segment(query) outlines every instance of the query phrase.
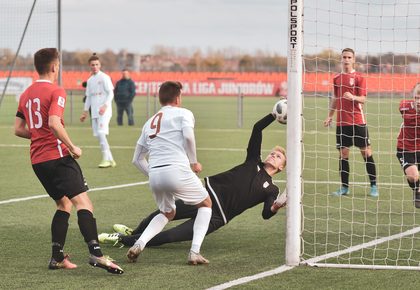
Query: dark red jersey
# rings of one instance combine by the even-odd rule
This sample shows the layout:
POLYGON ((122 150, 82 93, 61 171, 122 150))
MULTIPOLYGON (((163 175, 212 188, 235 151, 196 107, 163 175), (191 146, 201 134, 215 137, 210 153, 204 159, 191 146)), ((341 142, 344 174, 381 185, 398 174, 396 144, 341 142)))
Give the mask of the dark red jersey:
POLYGON ((38 80, 33 84, 21 95, 16 116, 23 118, 26 122, 31 134, 31 139, 30 154, 32 164, 43 162, 60 158, 69 155, 68 147, 55 137, 48 124, 49 115, 55 115, 61 118, 61 122, 64 127, 63 116, 66 99, 66 94, 64 89, 48 81, 42 80, 38 80))
POLYGON ((366 122, 363 110, 363 106, 361 103, 348 100, 343 98, 344 93, 349 92, 356 96, 367 96, 366 88, 366 84, 365 80, 361 74, 354 71, 350 73, 341 73, 336 75, 333 80, 334 90, 334 95, 336 99, 337 122, 337 126, 361 125, 366 124, 366 122))
POLYGON ((399 108, 401 115, 402 113, 403 122, 401 125, 399 134, 397 140, 397 148, 401 149, 406 152, 413 152, 420 151, 420 109, 418 113, 416 110, 416 104, 414 100, 401 100, 399 108))

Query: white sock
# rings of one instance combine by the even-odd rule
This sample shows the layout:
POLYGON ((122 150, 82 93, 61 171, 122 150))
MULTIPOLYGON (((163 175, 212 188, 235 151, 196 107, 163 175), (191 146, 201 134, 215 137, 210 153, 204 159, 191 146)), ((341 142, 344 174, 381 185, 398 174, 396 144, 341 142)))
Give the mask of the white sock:
POLYGON ((160 213, 151 220, 149 224, 141 235, 139 239, 135 242, 136 245, 140 245, 141 249, 142 250, 143 250, 147 243, 155 236, 162 231, 165 226, 168 222, 169 221, 165 215, 161 213, 160 213))
POLYGON ((99 140, 100 145, 102 153, 103 158, 101 159, 106 160, 113 160, 113 158, 112 154, 110 150, 110 147, 105 134, 101 133, 99 133, 97 137, 99 140))
POLYGON ((194 223, 193 230, 193 238, 192 242, 191 251, 198 253, 200 252, 201 245, 207 232, 212 213, 212 209, 208 207, 200 207, 198 210, 196 218, 194 223))

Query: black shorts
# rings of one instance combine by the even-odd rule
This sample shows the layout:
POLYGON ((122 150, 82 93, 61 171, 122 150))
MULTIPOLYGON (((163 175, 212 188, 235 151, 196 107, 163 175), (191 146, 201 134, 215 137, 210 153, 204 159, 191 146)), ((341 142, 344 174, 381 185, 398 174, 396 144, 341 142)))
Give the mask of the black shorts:
POLYGON ((402 149, 398 148, 397 149, 397 153, 396 155, 399 161, 401 166, 403 169, 404 170, 410 166, 415 165, 419 168, 420 162, 420 152, 404 152, 402 149))
POLYGON ((357 147, 362 148, 369 146, 370 144, 368 129, 366 125, 352 125, 348 126, 337 126, 336 131, 336 148, 339 149, 343 147, 350 147, 354 145, 357 147))
POLYGON ((64 195, 71 199, 79 194, 87 191, 88 187, 83 175, 80 167, 76 161, 70 156, 66 156, 66 157, 39 163, 32 165, 34 171, 38 178, 49 195, 49 196, 55 200, 60 200, 64 195))

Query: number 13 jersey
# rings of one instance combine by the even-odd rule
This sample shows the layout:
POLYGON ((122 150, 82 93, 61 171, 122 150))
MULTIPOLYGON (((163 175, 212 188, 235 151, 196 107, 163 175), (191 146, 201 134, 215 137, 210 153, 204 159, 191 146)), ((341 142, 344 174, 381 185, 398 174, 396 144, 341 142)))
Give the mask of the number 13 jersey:
POLYGON ((30 156, 32 164, 35 164, 60 158, 69 155, 68 147, 55 137, 48 125, 49 116, 55 115, 59 117, 64 127, 63 116, 66 99, 66 94, 64 89, 46 80, 38 80, 23 92, 20 98, 16 116, 24 119, 31 134, 30 156))
POLYGON ((142 133, 137 143, 145 148, 149 151, 149 168, 166 165, 178 165, 191 166, 185 150, 184 143, 183 129, 186 127, 194 128, 195 119, 192 112, 184 108, 169 106, 164 106, 143 125, 142 133))

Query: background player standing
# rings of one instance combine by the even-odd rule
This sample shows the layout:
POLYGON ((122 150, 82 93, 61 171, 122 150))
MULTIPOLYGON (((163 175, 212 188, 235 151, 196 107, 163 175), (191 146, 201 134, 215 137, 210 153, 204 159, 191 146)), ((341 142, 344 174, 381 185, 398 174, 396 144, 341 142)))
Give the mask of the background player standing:
POLYGON ((89 108, 91 108, 91 114, 93 135, 98 138, 102 153, 102 160, 98 167, 102 168, 115 167, 116 163, 113 158, 108 141, 106 136, 109 134, 109 125, 112 114, 113 86, 112 82, 109 76, 100 70, 101 66, 98 56, 94 53, 89 59, 89 64, 92 74, 88 80, 85 94, 86 96, 86 101, 84 105, 84 111, 79 119, 83 123, 88 116, 89 108))
POLYGON ((195 173, 199 173, 202 169, 201 164, 197 161, 194 131, 194 117, 191 111, 181 107, 181 100, 182 84, 178 82, 166 81, 159 87, 159 98, 162 108, 145 123, 134 154, 133 160, 137 160, 138 169, 149 177, 150 187, 160 212, 150 222, 134 245, 127 252, 128 261, 134 262, 150 240, 162 230, 168 222, 174 218, 176 211, 175 198, 180 199, 187 204, 194 205, 198 208, 193 227, 193 235, 191 248, 188 257, 188 263, 193 265, 210 263, 200 253, 200 249, 209 225, 212 212, 212 203, 210 197, 195 173), (145 159, 148 154, 149 160, 145 159))
POLYGON ((66 100, 66 94, 64 89, 54 84, 58 77, 59 65, 59 51, 54 48, 45 48, 35 52, 34 61, 36 70, 40 78, 21 95, 15 121, 15 135, 31 140, 30 153, 33 170, 51 198, 55 200, 57 208, 51 224, 52 244, 52 255, 49 265, 49 269, 72 269, 76 267, 63 252, 68 226, 68 222, 73 205, 77 211, 79 228, 89 249, 90 254, 89 261, 91 265, 101 267, 114 274, 122 274, 123 270, 110 259, 103 256, 98 242, 96 221, 93 215, 93 206, 86 192, 88 188, 79 165, 74 159, 82 156, 82 150, 77 146, 73 144, 64 127, 63 116, 66 100))
POLYGON ((420 208, 419 176, 420 156, 420 83, 417 83, 413 90, 413 99, 409 100, 402 100, 400 103, 399 110, 402 116, 403 120, 397 140, 397 153, 396 155, 406 176, 408 184, 413 191, 415 208, 420 208))
POLYGON ((333 83, 334 85, 334 96, 330 105, 329 114, 324 122, 324 126, 331 126, 333 114, 337 111, 336 146, 339 151, 339 166, 341 181, 341 187, 332 195, 345 195, 349 194, 349 174, 350 168, 348 158, 349 160, 350 147, 354 145, 358 147, 365 161, 366 167, 370 182, 370 195, 375 198, 379 195, 376 184, 376 168, 372 153, 367 125, 363 110, 363 105, 366 100, 366 83, 364 77, 354 69, 355 59, 355 54, 352 48, 344 48, 341 55, 342 72, 334 77, 333 83))

